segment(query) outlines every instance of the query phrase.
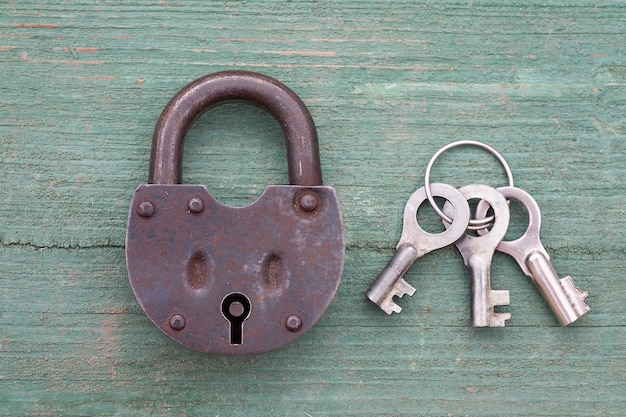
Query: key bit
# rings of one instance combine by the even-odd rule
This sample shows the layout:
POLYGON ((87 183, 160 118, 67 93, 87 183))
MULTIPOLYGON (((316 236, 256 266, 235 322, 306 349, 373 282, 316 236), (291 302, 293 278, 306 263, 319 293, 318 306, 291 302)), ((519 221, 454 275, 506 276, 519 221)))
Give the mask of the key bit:
POLYGON ((402 308, 391 299, 395 296, 401 298, 406 294, 412 296, 417 290, 402 278, 414 263, 417 258, 417 249, 410 244, 406 243, 398 246, 395 255, 379 275, 374 284, 370 287, 366 293, 366 297, 377 305, 388 314, 396 313, 400 313, 402 308))
MULTIPOLYGON (((557 273, 551 262, 548 253, 540 241, 541 214, 538 205, 532 196, 525 191, 515 187, 502 187, 497 189, 504 197, 518 201, 527 209, 529 220, 529 225, 525 233, 518 239, 511 241, 501 241, 496 249, 512 256, 517 262, 525 274, 532 279, 551 308, 562 326, 567 326, 588 312, 590 308, 584 301, 588 294, 576 286, 570 276, 559 278, 557 273)), ((489 206, 487 202, 481 201, 476 208, 476 216, 485 216, 489 206)), ((485 233, 481 229, 480 233, 485 233)))
POLYGON ((401 298, 406 294, 412 296, 417 290, 407 282, 403 278, 416 260, 428 253, 453 243, 463 235, 467 227, 470 216, 469 205, 461 193, 451 186, 444 184, 430 184, 433 195, 445 198, 450 206, 450 211, 454 216, 453 222, 443 233, 433 234, 424 231, 417 222, 417 212, 419 207, 427 198, 424 187, 420 188, 411 195, 405 207, 403 219, 403 231, 394 256, 366 292, 366 297, 388 314, 399 313, 403 309, 392 300, 394 296, 401 298))
MULTIPOLYGON (((463 257, 465 264, 470 269, 471 317, 471 327, 505 327, 505 321, 511 318, 511 313, 496 313, 493 307, 510 305, 509 291, 503 290, 492 290, 491 285, 491 262, 497 246, 505 235, 507 230, 510 216, 506 199, 494 189, 485 185, 474 184, 458 188, 467 200, 478 198, 489 202, 494 211, 494 222, 492 228, 482 235, 476 236, 465 235, 457 241, 456 245, 463 257)), ((452 208, 447 202, 444 206, 444 213, 450 216, 452 212, 452 208)), ((449 227, 448 223, 444 222, 444 226, 449 227)))

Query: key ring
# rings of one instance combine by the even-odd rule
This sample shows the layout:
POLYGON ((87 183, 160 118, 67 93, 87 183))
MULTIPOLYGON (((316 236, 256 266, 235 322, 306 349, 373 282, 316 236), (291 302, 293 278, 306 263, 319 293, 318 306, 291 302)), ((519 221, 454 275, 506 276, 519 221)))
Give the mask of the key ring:
MULTIPOLYGON (((497 158, 504 168, 509 182, 509 186, 513 187, 514 182, 512 173, 508 164, 501 154, 491 147, 481 142, 469 140, 462 140, 448 144, 437 151, 432 157, 427 165, 424 177, 426 195, 429 202, 439 217, 445 222, 450 224, 453 220, 442 211, 437 205, 433 197, 432 191, 430 187, 430 174, 435 161, 443 153, 455 147, 467 145, 471 146, 475 146, 487 151, 497 158)), ((469 220, 468 230, 479 230, 485 228, 494 221, 494 216, 490 216, 479 220, 473 219, 469 220)))

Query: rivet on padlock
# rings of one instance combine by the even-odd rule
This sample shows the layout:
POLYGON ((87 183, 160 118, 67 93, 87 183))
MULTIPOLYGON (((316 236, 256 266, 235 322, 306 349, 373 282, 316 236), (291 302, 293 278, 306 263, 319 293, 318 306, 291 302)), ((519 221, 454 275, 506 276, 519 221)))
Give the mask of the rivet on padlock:
POLYGON ((334 188, 322 185, 317 136, 313 120, 305 105, 293 91, 270 77, 246 71, 225 71, 203 77, 186 86, 166 106, 157 124, 153 138, 148 184, 140 185, 134 193, 129 214, 126 242, 126 259, 130 282, 136 298, 146 314, 163 332, 183 345, 200 351, 221 354, 248 354, 265 352, 282 347, 306 333, 320 318, 334 297, 340 283, 344 261, 343 223, 338 199, 334 188), (233 100, 250 102, 259 105, 273 115, 281 125, 287 142, 289 185, 269 185, 255 202, 245 207, 228 207, 216 200, 204 185, 181 184, 184 135, 195 119, 212 106, 233 100))

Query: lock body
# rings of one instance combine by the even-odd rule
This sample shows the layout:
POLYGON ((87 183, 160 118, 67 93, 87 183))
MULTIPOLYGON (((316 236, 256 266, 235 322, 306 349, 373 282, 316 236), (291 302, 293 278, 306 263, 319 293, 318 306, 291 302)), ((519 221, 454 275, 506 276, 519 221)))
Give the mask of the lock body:
POLYGON ((132 288, 138 301, 152 322, 170 337, 192 349, 219 354, 253 354, 277 349, 291 342, 309 330, 320 318, 331 302, 338 288, 343 268, 344 251, 343 226, 338 198, 333 188, 324 186, 269 186, 253 204, 245 207, 228 207, 217 201, 203 185, 166 185, 146 184, 138 187, 134 194, 129 215, 126 247, 128 272, 132 288))
POLYGON ((249 354, 265 352, 282 347, 304 334, 318 321, 334 297, 341 280, 344 258, 343 223, 338 199, 333 187, 323 186, 316 129, 308 109, 294 92, 273 78, 247 71, 223 71, 202 77, 187 85, 172 98, 161 114, 153 136, 148 184, 140 185, 134 193, 129 214, 126 241, 126 261, 131 286, 138 301, 152 322, 173 339, 192 349, 217 354, 249 354), (245 207, 229 207, 216 200, 205 186, 181 184, 184 137, 191 124, 205 111, 214 106, 228 101, 245 101, 262 107, 277 119, 285 135, 290 185, 270 185, 254 203, 245 207))

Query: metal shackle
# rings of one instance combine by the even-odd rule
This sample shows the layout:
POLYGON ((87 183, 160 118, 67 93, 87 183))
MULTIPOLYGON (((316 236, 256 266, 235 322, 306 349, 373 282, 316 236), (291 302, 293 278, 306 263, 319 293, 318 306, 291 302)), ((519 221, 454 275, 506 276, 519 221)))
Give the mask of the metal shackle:
POLYGON ((204 76, 190 83, 176 94, 165 107, 157 123, 153 137, 148 182, 152 184, 178 184, 182 182, 182 166, 184 139, 189 128, 198 117, 213 106, 232 101, 242 101, 257 105, 269 112, 281 125, 287 144, 289 185, 317 186, 323 185, 319 155, 318 140, 314 122, 305 104, 291 89, 273 78, 254 72, 236 70, 219 72, 204 76))

